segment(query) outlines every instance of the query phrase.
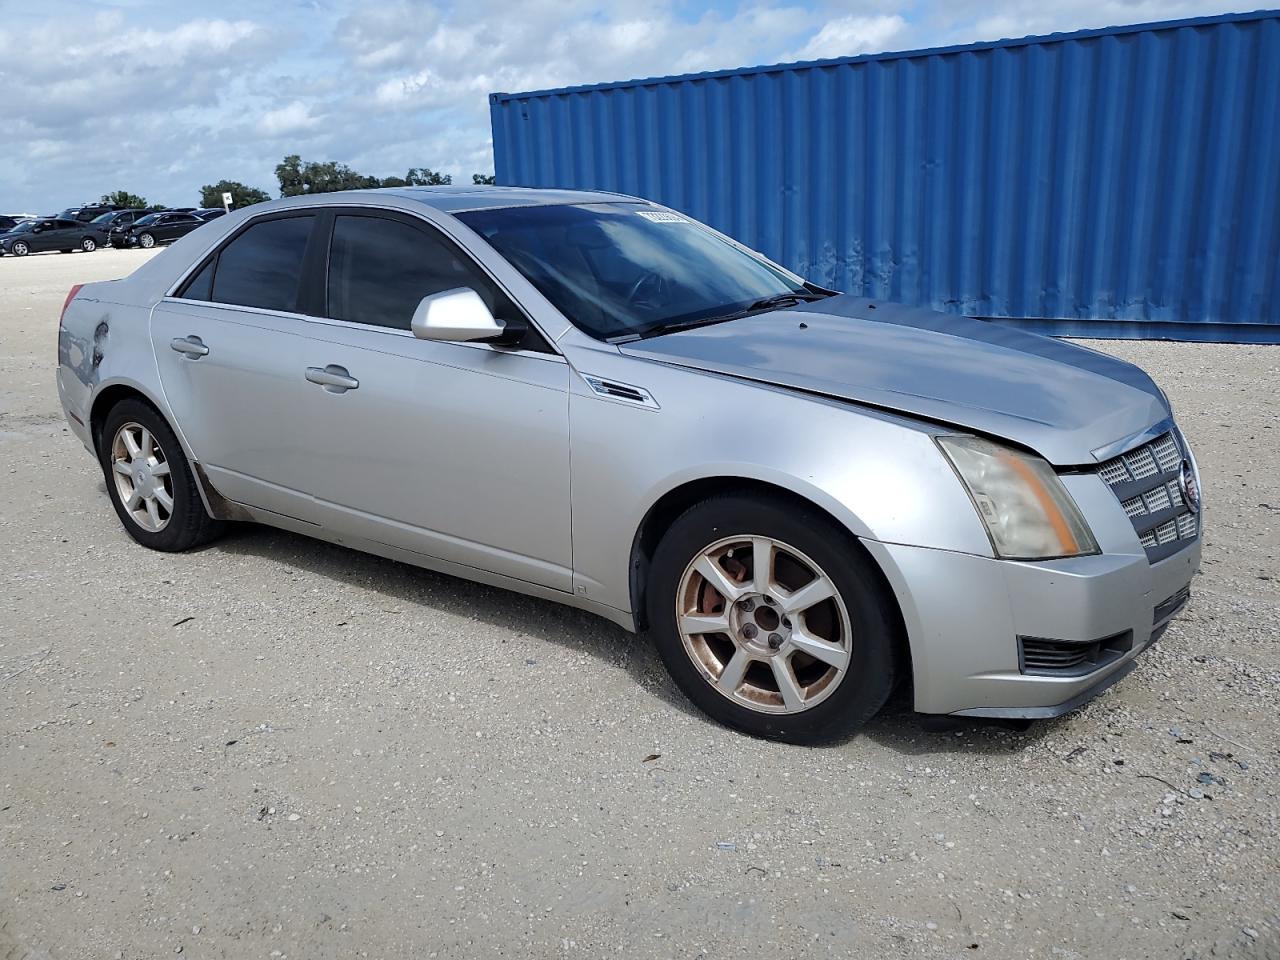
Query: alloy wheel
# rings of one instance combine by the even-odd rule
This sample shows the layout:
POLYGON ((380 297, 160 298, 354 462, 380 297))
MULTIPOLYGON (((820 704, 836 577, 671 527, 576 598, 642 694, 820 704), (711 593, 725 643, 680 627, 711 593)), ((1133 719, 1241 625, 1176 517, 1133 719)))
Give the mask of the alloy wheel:
POLYGON ((848 610, 832 579, 806 555, 782 541, 762 536, 741 535, 717 540, 696 555, 681 577, 676 598, 677 628, 686 651, 710 686, 735 703, 758 712, 792 714, 812 708, 832 694, 848 673, 852 640, 848 610))
POLYGON ((147 249, 152 248, 155 243, 154 237, 148 233, 143 233, 139 239, 140 246, 147 249))
POLYGON ((89 253, 96 250, 96 242, 91 238, 84 238, 81 245, 84 252, 89 253))
POLYGON ((18 241, 13 244, 11 249, 13 254, 19 257, 26 256, 29 252, 27 244, 22 241, 18 241))
POLYGON ((118 429, 112 442, 111 455, 112 474, 120 501, 133 521, 146 531, 158 532, 164 529, 171 519, 174 505, 172 478, 167 458, 151 432, 136 422, 127 422, 118 429))

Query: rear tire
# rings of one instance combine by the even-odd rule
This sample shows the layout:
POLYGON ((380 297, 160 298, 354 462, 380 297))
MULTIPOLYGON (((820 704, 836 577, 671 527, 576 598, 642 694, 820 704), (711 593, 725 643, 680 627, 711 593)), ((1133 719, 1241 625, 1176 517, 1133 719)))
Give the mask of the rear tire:
POLYGON ((897 676, 896 609, 878 570, 853 535, 816 509, 757 494, 739 493, 715 496, 690 508, 672 524, 654 554, 645 598, 650 634, 673 679, 694 703, 719 722, 756 736, 803 745, 842 740, 876 714, 888 699, 897 676))
POLYGON ((132 398, 117 403, 106 415, 99 439, 99 457, 111 501, 127 533, 138 543, 151 549, 169 552, 188 550, 212 540, 222 532, 226 524, 207 515, 190 466, 175 435, 162 416, 150 404, 132 398))

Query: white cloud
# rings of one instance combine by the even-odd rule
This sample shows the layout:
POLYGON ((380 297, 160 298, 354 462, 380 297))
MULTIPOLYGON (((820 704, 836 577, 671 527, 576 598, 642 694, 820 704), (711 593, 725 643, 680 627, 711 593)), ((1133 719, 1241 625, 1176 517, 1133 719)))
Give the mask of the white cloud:
POLYGON ((786 56, 787 60, 812 60, 852 56, 867 53, 883 52, 891 49, 894 42, 906 33, 909 24, 899 14, 870 16, 848 16, 828 21, 803 47, 786 56))
POLYGON ((315 127, 320 122, 318 118, 312 115, 310 108, 300 100, 296 100, 280 108, 267 112, 259 118, 256 127, 261 134, 268 137, 279 137, 283 135, 309 130, 315 127))

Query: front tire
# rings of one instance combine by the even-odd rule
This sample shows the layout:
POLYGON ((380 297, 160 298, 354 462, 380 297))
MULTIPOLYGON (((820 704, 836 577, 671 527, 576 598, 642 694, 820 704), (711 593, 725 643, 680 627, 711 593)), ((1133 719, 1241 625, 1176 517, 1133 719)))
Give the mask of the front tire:
POLYGON ((653 556, 646 599, 648 622, 657 648, 674 680, 696 705, 720 722, 752 735, 799 744, 813 744, 843 739, 876 714, 888 698, 896 680, 895 608, 877 569, 853 536, 817 510, 776 498, 743 493, 715 496, 688 509, 668 530, 653 556))
POLYGON ((104 421, 99 440, 99 457, 111 501, 126 531, 137 542, 151 549, 170 552, 182 551, 201 545, 220 534, 224 525, 207 514, 191 469, 173 431, 155 409, 139 399, 125 399, 111 408, 104 421))
POLYGON ((93 253, 97 248, 97 243, 92 237, 86 237, 82 240, 81 249, 87 253, 93 253))
POLYGON ((139 236, 139 245, 144 249, 150 249, 155 246, 156 241, 153 235, 149 233, 144 233, 139 236))
POLYGON ((29 251, 28 245, 22 241, 16 241, 11 246, 11 254, 17 257, 24 257, 28 255, 29 251))

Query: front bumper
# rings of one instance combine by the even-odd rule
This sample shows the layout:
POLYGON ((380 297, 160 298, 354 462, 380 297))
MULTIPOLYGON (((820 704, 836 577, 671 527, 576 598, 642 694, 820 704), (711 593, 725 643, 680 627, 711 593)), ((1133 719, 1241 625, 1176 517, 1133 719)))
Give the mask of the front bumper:
POLYGON ((1134 669, 1136 658, 1156 640, 1183 605, 1185 591, 1200 565, 1201 541, 1198 537, 1186 549, 1151 565, 1144 554, 1134 552, 1034 562, 1009 561, 928 548, 863 541, 889 579, 901 606, 912 654, 916 710, 924 713, 1035 719, 1057 716, 1074 709, 1134 669), (1084 645, 1121 638, 1095 665, 1064 672, 1026 670, 1022 638, 1040 638, 1084 645))

